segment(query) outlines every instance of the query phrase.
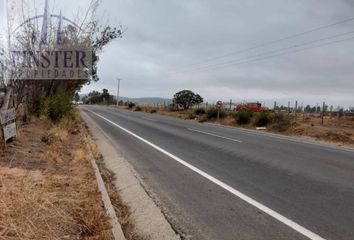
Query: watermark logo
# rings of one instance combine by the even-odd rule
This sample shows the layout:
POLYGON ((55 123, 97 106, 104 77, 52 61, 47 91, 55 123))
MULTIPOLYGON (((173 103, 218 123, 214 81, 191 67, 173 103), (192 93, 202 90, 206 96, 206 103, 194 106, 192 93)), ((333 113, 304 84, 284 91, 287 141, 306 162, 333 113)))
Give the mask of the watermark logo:
POLYGON ((11 53, 11 58, 13 66, 12 78, 30 80, 85 80, 90 77, 92 66, 92 59, 91 42, 89 38, 85 36, 82 29, 73 21, 64 16, 61 11, 58 15, 50 13, 48 0, 45 0, 43 13, 29 18, 24 21, 12 32, 10 41, 11 53))

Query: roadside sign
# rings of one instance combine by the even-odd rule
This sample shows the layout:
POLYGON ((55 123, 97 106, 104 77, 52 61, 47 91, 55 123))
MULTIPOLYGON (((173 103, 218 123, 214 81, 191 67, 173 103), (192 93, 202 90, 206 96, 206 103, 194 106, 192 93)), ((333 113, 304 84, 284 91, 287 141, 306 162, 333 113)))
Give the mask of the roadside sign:
POLYGON ((5 142, 12 138, 16 136, 16 123, 13 123, 6 125, 3 129, 5 142))
POLYGON ((6 146, 6 142, 10 139, 16 136, 16 113, 15 109, 8 109, 10 110, 0 111, 0 127, 2 127, 4 140, 6 146))
POLYGON ((15 120, 16 116, 15 109, 8 109, 10 110, 1 111, 0 114, 0 123, 3 125, 11 121, 15 120))
POLYGON ((216 104, 216 107, 220 109, 223 107, 223 102, 222 101, 218 101, 216 104))

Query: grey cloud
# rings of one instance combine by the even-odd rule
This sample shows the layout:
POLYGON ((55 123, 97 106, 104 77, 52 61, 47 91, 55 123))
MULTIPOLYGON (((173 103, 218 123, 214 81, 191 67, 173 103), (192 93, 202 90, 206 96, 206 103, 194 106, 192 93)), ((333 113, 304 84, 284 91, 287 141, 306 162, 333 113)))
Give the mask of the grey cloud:
MULTIPOLYGON (((354 40, 326 46, 302 52, 267 59, 242 65, 232 65, 203 72, 182 72, 178 70, 192 68, 191 64, 202 62, 214 57, 248 48, 258 44, 281 38, 317 27, 354 17, 354 4, 352 0, 270 0, 266 1, 258 0, 239 1, 225 0, 177 0, 173 1, 159 0, 103 0, 100 9, 100 17, 107 18, 109 23, 113 25, 122 24, 127 30, 123 38, 114 42, 103 52, 99 68, 100 82, 84 88, 83 93, 95 89, 108 88, 112 93, 116 92, 116 77, 122 78, 122 95, 133 97, 155 96, 170 97, 177 91, 183 89, 191 89, 197 91, 209 101, 233 99, 238 100, 242 99, 277 100, 285 101, 295 99, 313 104, 324 100, 330 101, 335 105, 354 105, 354 66, 354 40)), ((354 21, 343 24, 238 55, 234 55, 224 60, 233 60, 321 38, 354 30, 354 21)), ((66 13, 70 13, 71 8, 66 7, 66 13)), ((71 1, 63 0, 62 6, 71 1)), ((218 60, 206 64, 214 65, 218 60)))

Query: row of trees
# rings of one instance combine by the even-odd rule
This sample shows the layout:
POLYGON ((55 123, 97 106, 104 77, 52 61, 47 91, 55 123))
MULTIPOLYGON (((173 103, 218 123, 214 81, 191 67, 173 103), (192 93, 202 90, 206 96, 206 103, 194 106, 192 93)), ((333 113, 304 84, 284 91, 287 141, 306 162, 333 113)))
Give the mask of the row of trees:
MULTIPOLYGON (((175 94, 174 96, 172 105, 178 108, 185 110, 187 110, 196 105, 203 103, 203 99, 200 95, 193 92, 189 90, 184 90, 175 94)), ((82 99, 85 104, 116 104, 116 101, 114 96, 109 94, 109 93, 107 89, 103 89, 103 91, 102 92, 94 91, 91 92, 86 96, 82 99)), ((124 105, 124 101, 120 101, 118 105, 124 105)), ((128 105, 132 103, 128 102, 127 102, 128 105)))
POLYGON ((82 101, 86 104, 115 104, 116 102, 116 101, 113 95, 110 95, 108 90, 107 89, 103 89, 102 92, 97 91, 93 91, 88 94, 87 96, 83 97, 82 101))

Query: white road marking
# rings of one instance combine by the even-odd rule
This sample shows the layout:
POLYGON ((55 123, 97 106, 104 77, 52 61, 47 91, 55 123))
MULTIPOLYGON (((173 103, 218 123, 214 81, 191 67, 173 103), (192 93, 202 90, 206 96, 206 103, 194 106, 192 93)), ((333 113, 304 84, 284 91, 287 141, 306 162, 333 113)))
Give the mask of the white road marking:
POLYGON ((188 130, 199 133, 208 135, 224 139, 240 143, 242 143, 242 141, 235 139, 227 137, 222 136, 212 133, 210 133, 194 129, 192 129, 188 128, 188 130))
POLYGON ((176 156, 163 149, 143 138, 137 135, 121 126, 106 118, 94 112, 89 110, 90 112, 108 122, 120 129, 136 138, 150 146, 169 157, 205 178, 219 186, 234 195, 262 211, 270 216, 286 225, 299 233, 313 240, 325 240, 324 238, 300 225, 290 219, 271 209, 259 202, 226 184, 205 172, 190 164, 176 156))
POLYGON ((150 121, 157 122, 157 120, 150 118, 146 117, 142 117, 142 119, 149 120, 150 121))
POLYGON ((354 149, 348 147, 342 146, 331 145, 324 142, 314 142, 314 140, 310 140, 302 139, 298 137, 289 137, 269 132, 262 132, 253 130, 243 129, 239 127, 234 127, 218 125, 209 123, 204 123, 214 127, 216 127, 215 126, 233 130, 240 131, 244 133, 250 134, 254 136, 258 136, 272 138, 279 139, 302 144, 308 144, 316 146, 327 149, 332 151, 335 150, 344 151, 354 153, 354 149))

